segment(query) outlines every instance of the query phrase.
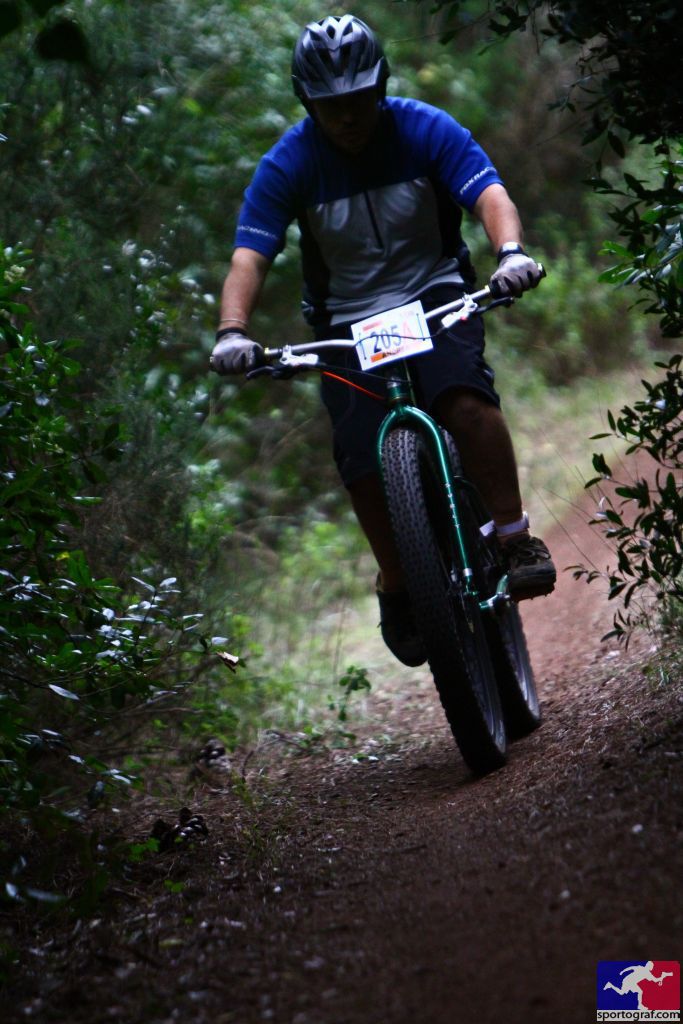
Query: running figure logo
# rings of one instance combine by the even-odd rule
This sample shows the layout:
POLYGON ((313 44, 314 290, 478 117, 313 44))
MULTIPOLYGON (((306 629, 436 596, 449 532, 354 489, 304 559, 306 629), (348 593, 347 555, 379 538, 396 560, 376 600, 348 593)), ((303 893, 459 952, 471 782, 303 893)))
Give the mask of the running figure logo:
POLYGON ((645 1021, 650 1020, 680 1022, 680 965, 678 961, 650 961, 599 961, 597 973, 597 997, 598 1021, 645 1021))

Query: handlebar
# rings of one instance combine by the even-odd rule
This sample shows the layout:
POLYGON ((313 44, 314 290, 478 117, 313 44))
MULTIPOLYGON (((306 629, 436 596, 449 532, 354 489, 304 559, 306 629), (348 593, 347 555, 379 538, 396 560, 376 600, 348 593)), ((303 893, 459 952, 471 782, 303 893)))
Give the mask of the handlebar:
MULTIPOLYGON (((515 300, 509 296, 494 298, 491 289, 488 285, 478 291, 464 295, 441 306, 424 313, 426 321, 441 317, 442 328, 447 328, 460 319, 466 319, 475 314, 482 314, 499 305, 512 305, 515 300), (479 304, 488 300, 492 300, 485 307, 479 304)), ((298 365, 302 370, 307 366, 314 367, 318 361, 317 352, 330 348, 356 348, 358 343, 355 339, 339 338, 294 345, 288 345, 281 348, 264 348, 264 358, 270 363, 283 358, 289 366, 298 365), (310 359, 305 358, 310 355, 310 359)), ((258 369, 248 374, 248 378, 260 374, 258 369)))
MULTIPOLYGON (((264 349, 263 357, 268 365, 259 367, 247 373, 247 380, 265 373, 273 374, 274 368, 271 364, 279 361, 279 366, 275 370, 276 376, 290 376, 296 371, 316 367, 319 361, 318 352, 331 348, 356 348, 358 341, 346 337, 264 349)), ((457 299, 424 313, 426 321, 441 317, 441 328, 446 329, 459 320, 465 320, 476 314, 480 315, 500 305, 512 305, 516 299, 510 296, 495 295, 489 285, 472 293, 463 295, 457 299)), ((542 265, 537 264, 543 278, 547 275, 542 265)))

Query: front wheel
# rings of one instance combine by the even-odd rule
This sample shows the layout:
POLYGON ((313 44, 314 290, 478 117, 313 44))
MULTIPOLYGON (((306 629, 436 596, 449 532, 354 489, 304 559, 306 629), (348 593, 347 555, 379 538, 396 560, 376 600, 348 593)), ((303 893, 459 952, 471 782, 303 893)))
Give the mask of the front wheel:
POLYGON ((468 594, 465 588, 446 493, 430 448, 420 435, 407 428, 397 428, 388 434, 383 443, 382 464, 385 488, 391 521, 417 626, 425 646, 431 671, 451 730, 466 763, 475 774, 484 774, 502 766, 506 759, 506 736, 502 710, 478 599, 468 594))

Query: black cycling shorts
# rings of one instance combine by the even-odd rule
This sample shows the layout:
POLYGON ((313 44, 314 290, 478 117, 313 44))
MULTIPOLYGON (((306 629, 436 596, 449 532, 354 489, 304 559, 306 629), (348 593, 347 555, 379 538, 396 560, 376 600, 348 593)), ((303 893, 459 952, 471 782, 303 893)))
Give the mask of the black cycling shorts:
MULTIPOLYGON (((416 399, 421 408, 431 413, 435 400, 445 391, 454 388, 463 389, 478 393, 495 406, 500 408, 500 399, 494 387, 494 375, 484 358, 485 339, 482 317, 476 316, 463 323, 459 322, 434 337, 434 350, 412 358, 411 367, 416 378, 416 399)), ((343 483, 348 487, 356 481, 377 471, 375 440, 381 423, 387 412, 386 406, 341 382, 323 376, 321 387, 321 396, 332 420, 334 457, 343 483)), ((449 286, 437 286, 420 296, 426 312, 457 298, 462 293, 449 286)), ((325 351, 321 355, 325 362, 339 367, 341 376, 346 368, 359 369, 355 351, 347 349, 325 351)), ((352 337, 350 324, 339 324, 316 332, 318 339, 334 337, 352 337)), ((350 379, 366 389, 385 393, 380 374, 376 383, 368 376, 351 375, 350 379)), ((438 320, 430 324, 434 330, 438 320)))

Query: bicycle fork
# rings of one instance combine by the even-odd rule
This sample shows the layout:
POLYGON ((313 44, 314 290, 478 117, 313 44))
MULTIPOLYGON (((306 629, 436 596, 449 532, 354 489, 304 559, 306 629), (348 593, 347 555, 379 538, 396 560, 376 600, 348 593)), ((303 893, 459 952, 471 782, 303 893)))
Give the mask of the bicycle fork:
POLYGON ((510 602, 507 574, 498 581, 495 593, 487 599, 482 599, 477 587, 460 514, 459 501, 448 454, 440 429, 430 416, 414 406, 405 404, 408 397, 403 382, 391 381, 388 386, 389 398, 392 406, 379 431, 376 444, 379 464, 382 468, 381 455, 385 439, 389 432, 401 424, 410 423, 417 426, 421 434, 426 438, 435 457, 437 471, 446 496, 449 515, 449 524, 456 541, 463 583, 463 597, 477 603, 481 613, 501 613, 510 602))

